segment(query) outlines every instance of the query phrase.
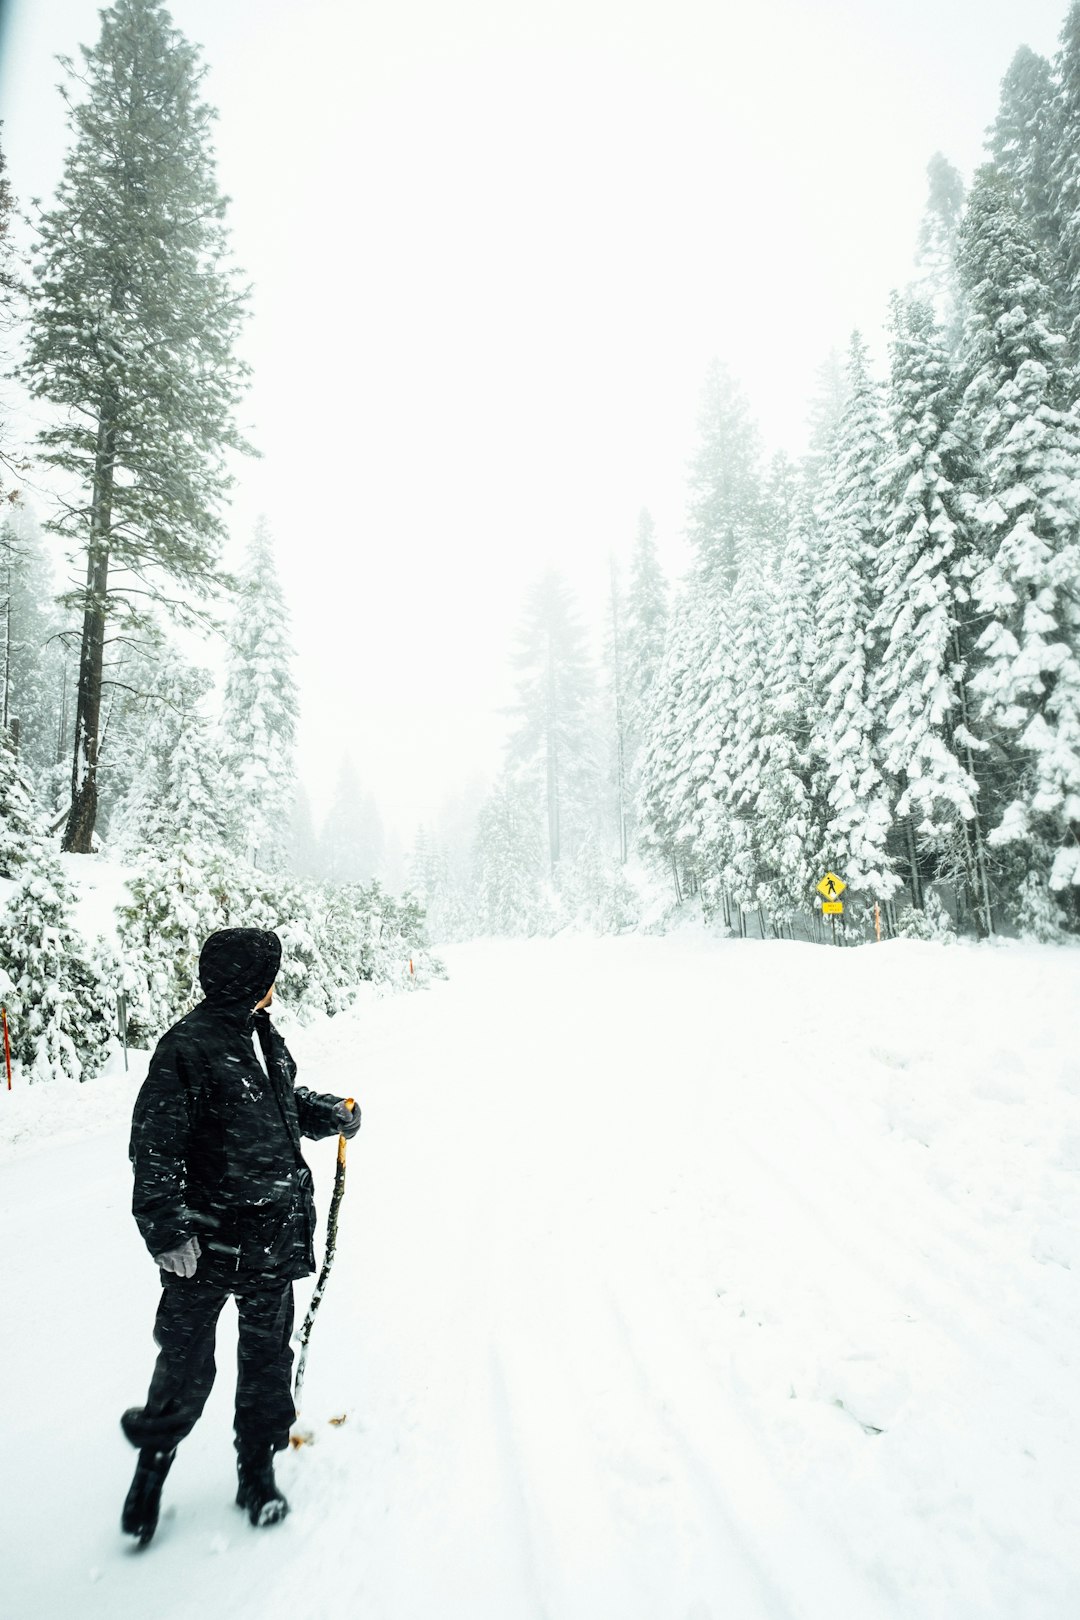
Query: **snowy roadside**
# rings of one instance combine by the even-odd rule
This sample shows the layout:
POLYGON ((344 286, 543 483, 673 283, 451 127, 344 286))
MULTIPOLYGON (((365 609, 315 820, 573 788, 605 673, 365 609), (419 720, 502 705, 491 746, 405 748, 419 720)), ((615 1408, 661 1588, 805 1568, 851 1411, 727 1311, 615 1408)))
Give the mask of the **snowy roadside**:
MULTIPOLYGON (((304 1420, 316 1441, 281 1462, 293 1515, 271 1538, 249 1530, 230 1502, 231 1313, 221 1329, 219 1383, 171 1478, 166 1513, 150 1554, 132 1559, 115 1528, 130 1463, 115 1418, 146 1387, 156 1281, 130 1217, 123 1111, 134 1084, 111 1072, 102 1091, 113 1117, 83 1105, 48 1162, 24 1148, 0 1178, 6 1288, 20 1301, 19 1335, 3 1348, 14 1405, 1 1465, 18 1484, 18 1513, 0 1522, 6 1591, 20 1617, 182 1620, 194 1610, 267 1620, 361 1612, 376 1620, 597 1620, 778 1620, 1062 1620, 1080 1611, 1074 1512, 1080 1361, 1080 1060, 1075 1029, 1080 950, 896 943, 844 951, 780 942, 715 941, 689 932, 678 937, 491 941, 450 948, 451 979, 413 997, 367 995, 351 1013, 289 1032, 304 1084, 359 1097, 365 1125, 351 1149, 338 1259, 307 1374, 304 1420), (70 1264, 73 1231, 94 1264, 70 1264)), ((333 1171, 332 1142, 308 1145, 323 1216, 333 1171)), ((42 1085, 41 1109, 66 1108, 71 1089, 42 1085)))

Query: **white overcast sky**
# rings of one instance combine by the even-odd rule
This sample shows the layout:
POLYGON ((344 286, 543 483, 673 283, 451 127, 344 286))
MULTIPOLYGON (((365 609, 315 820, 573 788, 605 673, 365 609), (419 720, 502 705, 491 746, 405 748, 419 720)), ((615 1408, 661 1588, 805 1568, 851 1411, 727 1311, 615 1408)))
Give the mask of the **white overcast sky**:
MULTIPOLYGON (((1015 48, 1053 52, 1068 0, 413 0, 174 0, 174 22, 203 49, 237 259, 255 284, 254 315, 244 344, 256 374, 245 414, 264 459, 242 465, 232 528, 241 541, 260 511, 270 517, 291 607, 302 692, 301 774, 321 809, 346 749, 401 842, 472 776, 496 765, 507 691, 506 656, 526 586, 550 563, 567 572, 590 616, 598 619, 610 553, 626 554, 643 504, 653 509, 668 566, 682 566, 683 489, 704 368, 718 354, 740 373, 769 443, 798 450, 815 367, 858 324, 876 343, 890 290, 907 280, 930 154, 939 149, 970 175, 1015 48)), ((53 58, 97 37, 94 0, 8 0, 0 97, 10 178, 20 200, 52 193, 67 145, 53 58)))

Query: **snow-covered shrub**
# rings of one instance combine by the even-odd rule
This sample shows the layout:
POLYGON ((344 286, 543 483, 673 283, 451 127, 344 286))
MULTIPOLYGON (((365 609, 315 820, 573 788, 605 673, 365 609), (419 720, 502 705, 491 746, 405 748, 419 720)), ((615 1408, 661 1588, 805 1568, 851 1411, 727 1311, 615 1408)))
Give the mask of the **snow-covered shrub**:
POLYGON ((567 906, 576 909, 575 921, 599 934, 616 933, 635 926, 639 920, 641 908, 638 894, 625 867, 617 858, 602 851, 594 838, 585 841, 564 881, 564 895, 567 906))
POLYGON ((1062 943, 1068 936, 1064 927, 1062 910, 1045 876, 1033 871, 1027 875, 1020 888, 1018 914, 1017 919, 1022 937, 1044 943, 1062 943))
POLYGON ((202 998, 197 965, 202 944, 210 933, 226 927, 257 927, 275 931, 282 940, 283 958, 276 989, 282 1005, 303 1021, 319 1013, 336 1014, 351 1005, 360 982, 390 983, 412 989, 445 972, 427 948, 423 909, 410 896, 398 902, 378 885, 319 885, 256 868, 227 853, 188 842, 164 854, 144 852, 129 880, 132 903, 119 908, 119 931, 129 1009, 130 1040, 136 1045, 150 1043, 202 998))
POLYGON ((335 966, 336 1012, 351 1004, 358 983, 392 984, 402 988, 418 988, 434 977, 446 976, 442 963, 428 952, 423 908, 412 895, 397 901, 375 881, 367 885, 353 884, 325 887, 328 905, 326 927, 335 966))
POLYGON ((57 859, 42 849, 32 864, 28 862, 0 921, 0 968, 12 987, 6 995, 12 1052, 28 1082, 65 1077, 81 1081, 93 1078, 103 1066, 113 1028, 118 971, 103 942, 88 945, 73 923, 74 897, 57 859))
POLYGON ((936 893, 931 890, 926 894, 924 908, 920 910, 914 907, 907 908, 900 916, 897 927, 898 937, 943 943, 950 942, 956 938, 956 929, 953 920, 936 893))
POLYGON ((128 1024, 131 1045, 149 1045, 202 997, 198 976, 198 957, 203 942, 210 933, 229 925, 227 863, 196 844, 185 843, 161 854, 144 850, 128 881, 132 904, 118 907, 118 933, 129 1001, 128 1024))

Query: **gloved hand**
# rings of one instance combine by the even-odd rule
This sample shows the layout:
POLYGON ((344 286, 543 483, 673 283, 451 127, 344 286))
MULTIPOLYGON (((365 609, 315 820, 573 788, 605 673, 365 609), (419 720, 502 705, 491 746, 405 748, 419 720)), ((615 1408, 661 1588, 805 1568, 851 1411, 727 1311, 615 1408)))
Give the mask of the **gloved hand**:
POLYGON ((349 1140, 356 1135, 360 1128, 361 1120, 361 1114, 359 1106, 354 1104, 351 1110, 345 1101, 340 1101, 335 1105, 333 1116, 340 1134, 349 1140))
POLYGON ((198 1238, 193 1236, 180 1246, 155 1257, 157 1265, 163 1270, 185 1278, 194 1276, 201 1251, 198 1238))

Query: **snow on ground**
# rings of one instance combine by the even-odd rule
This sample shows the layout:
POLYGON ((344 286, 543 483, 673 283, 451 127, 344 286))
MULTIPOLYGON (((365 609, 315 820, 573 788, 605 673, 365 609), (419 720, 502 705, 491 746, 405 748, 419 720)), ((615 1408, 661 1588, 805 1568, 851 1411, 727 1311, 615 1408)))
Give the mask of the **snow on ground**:
MULTIPOLYGON (((0 1548, 5 1612, 17 1620, 364 1617, 374 1620, 1069 1620, 1080 1612, 1075 1460, 1080 1448, 1080 1062, 1075 1025, 1080 951, 893 943, 849 951, 677 937, 473 944, 448 951, 451 979, 422 995, 365 1000, 350 1016, 290 1035, 306 1083, 359 1097, 365 1125, 351 1148, 338 1260, 310 1348, 303 1423, 316 1437, 278 1469, 294 1512, 279 1529, 255 1532, 231 1502, 232 1310, 222 1319, 219 1386, 170 1476, 158 1539, 143 1553, 123 1543, 117 1519, 134 1460, 116 1425, 121 1409, 144 1396, 157 1280, 128 1213, 127 1117, 138 1079, 116 1067, 92 1086, 0 1096, 0 1135, 16 1136, 0 1174, 5 1421, 0 1460, 0 1548)), ((334 1149, 310 1144, 325 1211, 334 1149)))

